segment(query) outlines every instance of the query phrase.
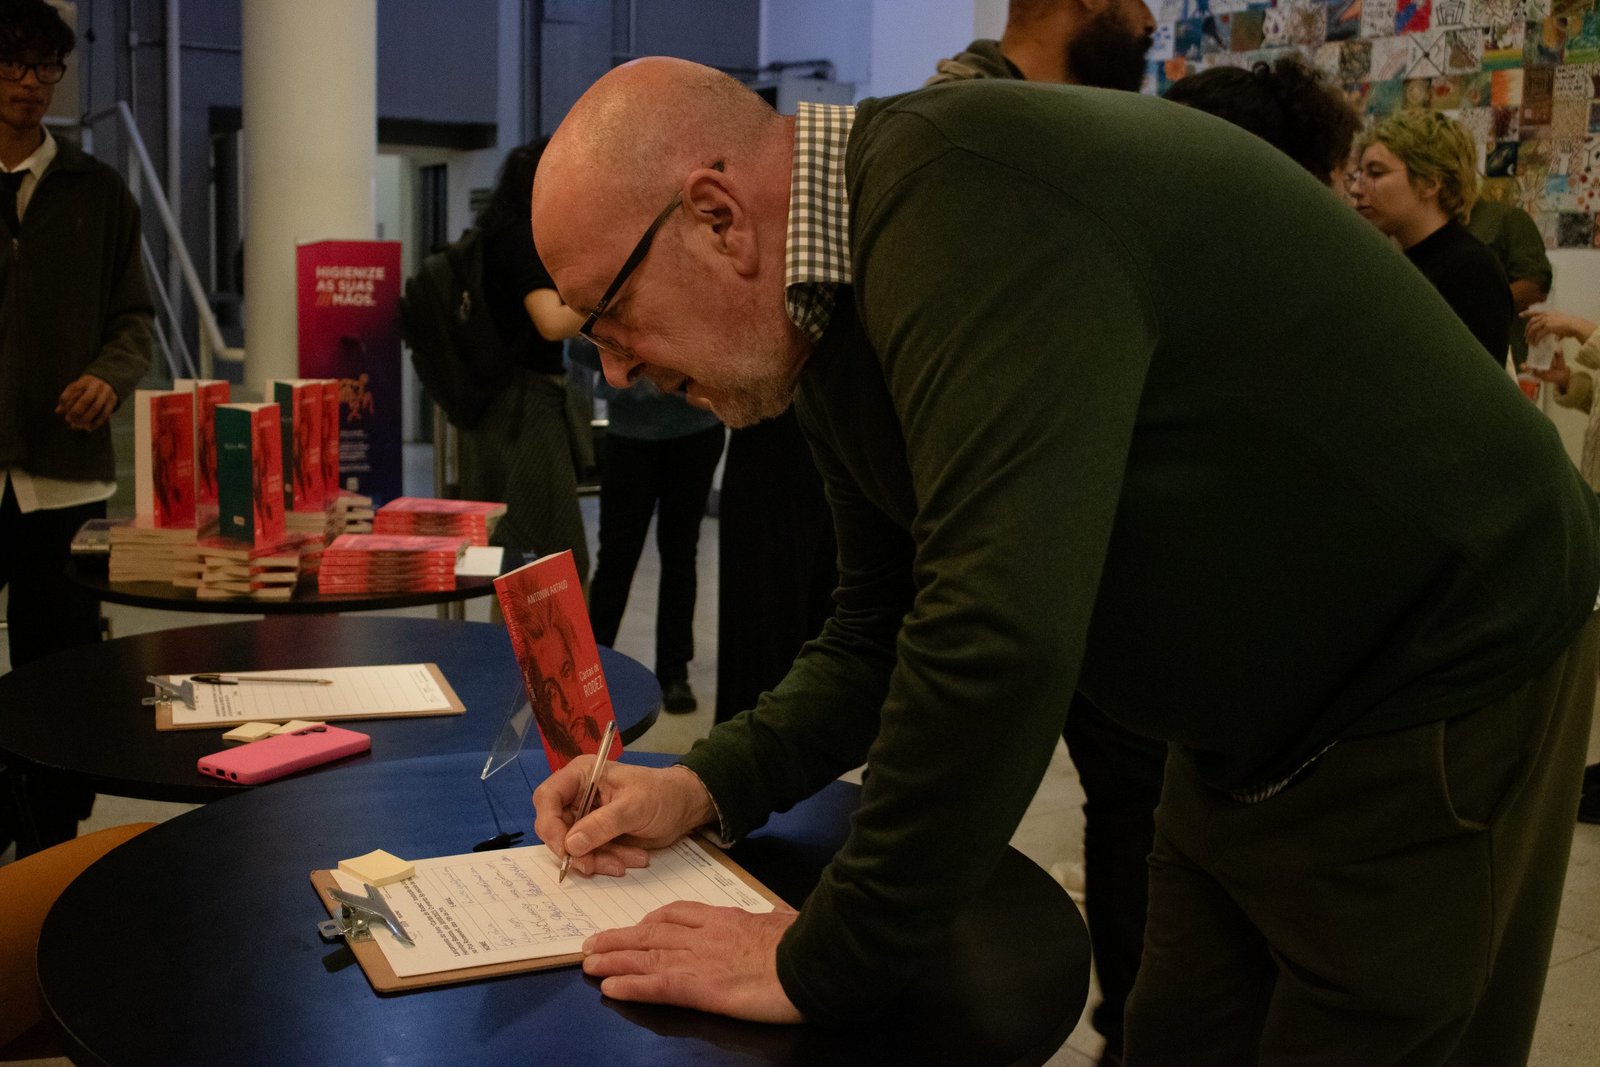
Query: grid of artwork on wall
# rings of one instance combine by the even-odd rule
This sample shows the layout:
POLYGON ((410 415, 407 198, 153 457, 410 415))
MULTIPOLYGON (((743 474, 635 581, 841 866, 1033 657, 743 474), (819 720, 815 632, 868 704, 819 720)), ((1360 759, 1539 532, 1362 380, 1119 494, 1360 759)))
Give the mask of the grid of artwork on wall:
POLYGON ((1270 4, 1240 0, 1147 0, 1157 22, 1156 43, 1150 54, 1152 87, 1159 92, 1178 79, 1215 65, 1253 66, 1295 51, 1340 86, 1367 117, 1380 117, 1407 106, 1443 110, 1465 126, 1479 143, 1484 197, 1519 204, 1537 220, 1549 248, 1600 248, 1600 13, 1594 0, 1273 0, 1270 4))

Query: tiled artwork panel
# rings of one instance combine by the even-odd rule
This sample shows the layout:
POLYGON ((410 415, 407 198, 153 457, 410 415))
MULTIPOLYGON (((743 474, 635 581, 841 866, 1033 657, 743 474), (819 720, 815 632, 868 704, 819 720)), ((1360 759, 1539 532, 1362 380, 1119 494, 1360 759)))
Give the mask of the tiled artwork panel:
POLYGON ((1266 3, 1237 0, 1149 0, 1158 25, 1146 88, 1161 93, 1175 80, 1219 64, 1246 67, 1294 52, 1343 88, 1351 102, 1371 119, 1408 106, 1439 109, 1462 123, 1479 143, 1484 197, 1517 203, 1534 216, 1550 248, 1600 247, 1600 45, 1598 0, 1276 0, 1266 3))

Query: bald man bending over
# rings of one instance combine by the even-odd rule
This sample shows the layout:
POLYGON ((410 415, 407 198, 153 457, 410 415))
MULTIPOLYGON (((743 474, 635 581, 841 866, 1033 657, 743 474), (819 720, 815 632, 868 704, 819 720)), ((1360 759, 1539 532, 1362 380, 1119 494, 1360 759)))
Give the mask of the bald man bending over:
POLYGON ((1527 1055, 1559 903, 1593 697, 1599 513, 1555 435, 1414 270, 1312 177, 1265 143, 1213 117, 1137 95, 995 81, 780 117, 724 75, 678 60, 651 59, 614 69, 579 101, 550 145, 533 191, 538 250, 619 388, 640 377, 708 404, 735 427, 796 406, 825 480, 841 547, 836 613, 778 688, 666 770, 617 766, 594 814, 567 825, 589 760, 577 760, 535 791, 537 833, 584 875, 617 874, 696 826, 734 840, 863 761, 868 768, 851 835, 799 912, 761 915, 683 904, 589 940, 585 965, 607 994, 777 1022, 865 1019, 905 987, 991 873, 1044 773, 1075 689, 1133 730, 1171 742, 1152 864, 1147 950, 1128 1010, 1127 1062, 1507 1063, 1527 1055), (1296 255, 1304 247, 1340 247, 1337 264, 1296 255))

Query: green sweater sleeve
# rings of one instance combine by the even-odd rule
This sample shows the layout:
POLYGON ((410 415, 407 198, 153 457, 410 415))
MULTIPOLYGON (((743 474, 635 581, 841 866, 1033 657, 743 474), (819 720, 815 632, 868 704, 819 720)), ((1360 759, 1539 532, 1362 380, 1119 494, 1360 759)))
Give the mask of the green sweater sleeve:
MULTIPOLYGON (((836 620, 778 692, 751 716, 746 732, 772 731, 792 752, 840 737, 840 758, 870 742, 863 796, 851 834, 778 949, 778 975, 791 999, 812 1020, 862 1017, 904 987, 987 880, 1053 755, 1075 684, 1153 335, 1140 283, 1091 209, 998 162, 948 148, 915 117, 905 117, 865 148, 871 179, 852 189, 857 297, 868 348, 857 357, 877 374, 887 406, 879 411, 850 373, 805 396, 838 524, 842 602, 856 613, 836 620), (893 537, 892 492, 862 483, 894 448, 907 457, 912 506, 902 534, 893 537), (966 205, 949 202, 951 189, 982 190, 966 205), (1071 215, 1041 235, 1036 219, 1071 215), (1081 324, 1073 331, 1040 331, 1051 321, 1081 324), (910 587, 900 587, 895 558, 903 560, 910 587), (891 641, 884 627, 904 616, 891 641)), ((745 748, 767 782, 786 779, 774 739, 745 748)))

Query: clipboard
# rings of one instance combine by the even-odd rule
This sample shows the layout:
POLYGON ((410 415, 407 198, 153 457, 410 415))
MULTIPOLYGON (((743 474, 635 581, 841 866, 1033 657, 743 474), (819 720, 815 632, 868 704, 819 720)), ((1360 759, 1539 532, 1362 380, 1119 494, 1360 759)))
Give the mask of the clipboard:
MULTIPOLYGON (((465 706, 436 663, 422 663, 448 703, 447 708, 435 708, 406 711, 387 711, 380 713, 317 713, 316 721, 371 720, 395 718, 458 715, 465 713, 465 706)), ((286 721, 284 715, 263 713, 258 715, 247 715, 216 722, 174 723, 171 702, 159 702, 154 705, 156 731, 167 731, 229 729, 247 722, 273 722, 286 721)))
MULTIPOLYGON (((440 987, 502 976, 548 970, 580 964, 584 957, 581 952, 467 967, 408 977, 398 977, 376 941, 369 939, 346 942, 373 989, 380 994, 400 993, 440 987)), ((790 908, 788 904, 720 849, 700 835, 692 835, 700 848, 747 886, 777 908, 790 908)), ((339 888, 331 869, 310 871, 310 880, 329 916, 339 915, 341 905, 329 895, 329 890, 339 888)))

